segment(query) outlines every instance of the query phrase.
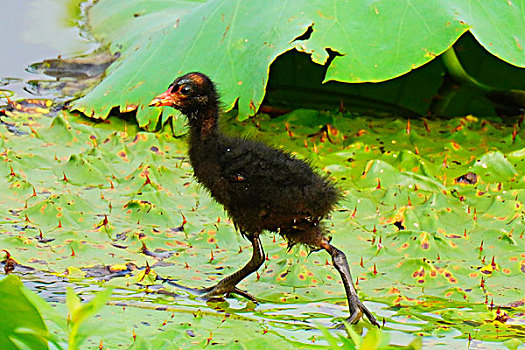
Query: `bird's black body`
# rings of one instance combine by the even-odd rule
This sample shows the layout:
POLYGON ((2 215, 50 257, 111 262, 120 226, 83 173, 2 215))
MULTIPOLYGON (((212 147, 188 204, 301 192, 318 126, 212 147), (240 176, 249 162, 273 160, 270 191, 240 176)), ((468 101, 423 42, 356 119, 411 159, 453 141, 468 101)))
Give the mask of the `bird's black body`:
POLYGON ((292 157, 288 154, 255 141, 231 137, 220 134, 201 140, 198 132, 192 132, 189 153, 195 176, 210 192, 213 198, 222 204, 237 227, 248 234, 266 231, 279 232, 290 244, 301 243, 318 248, 315 244, 315 237, 308 237, 301 233, 301 227, 315 227, 332 208, 339 198, 339 192, 327 178, 316 174, 306 162, 292 157))
POLYGON ((205 289, 209 296, 232 292, 252 297, 236 288, 237 283, 260 267, 264 260, 264 252, 258 235, 264 231, 277 232, 286 239, 289 245, 301 243, 313 250, 326 249, 332 256, 334 265, 341 275, 347 294, 351 314, 350 322, 356 322, 364 312, 373 324, 379 325, 374 317, 358 299, 344 254, 329 243, 329 239, 321 221, 333 208, 341 196, 340 192, 328 178, 315 172, 308 163, 280 150, 268 146, 260 142, 239 137, 228 136, 219 129, 218 97, 214 85, 208 77, 200 73, 190 73, 176 79, 165 93, 158 96, 151 102, 153 106, 171 106, 178 109, 188 117, 190 128, 189 155, 196 179, 209 190, 212 197, 224 207, 234 224, 253 244, 253 256, 246 266, 232 275, 226 277, 215 286, 205 289))

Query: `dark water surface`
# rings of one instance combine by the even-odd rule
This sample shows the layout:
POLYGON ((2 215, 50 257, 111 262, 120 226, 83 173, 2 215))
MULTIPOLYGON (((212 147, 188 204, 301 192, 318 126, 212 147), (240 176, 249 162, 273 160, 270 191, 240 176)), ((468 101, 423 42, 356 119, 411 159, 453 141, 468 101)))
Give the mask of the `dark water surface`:
POLYGON ((0 0, 0 28, 3 39, 0 48, 0 89, 14 92, 14 99, 32 97, 29 93, 24 90, 25 81, 37 79, 50 79, 44 76, 27 72, 26 69, 30 64, 59 56, 68 57, 84 54, 93 50, 99 45, 83 37, 84 33, 76 26, 79 22, 78 1, 70 0, 0 0))

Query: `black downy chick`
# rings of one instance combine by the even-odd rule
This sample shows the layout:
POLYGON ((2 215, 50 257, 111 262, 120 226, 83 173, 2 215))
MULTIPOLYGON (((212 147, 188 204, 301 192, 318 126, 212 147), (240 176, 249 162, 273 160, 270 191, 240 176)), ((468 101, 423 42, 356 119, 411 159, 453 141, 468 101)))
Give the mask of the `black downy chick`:
POLYGON ((177 78, 169 87, 167 91, 151 100, 150 106, 171 106, 187 116, 190 128, 189 155, 195 177, 225 209, 236 227, 252 244, 253 250, 252 258, 242 269, 223 279, 214 286, 204 289, 207 298, 229 293, 236 293, 254 300, 252 296, 236 287, 239 282, 260 268, 265 258, 259 235, 265 230, 279 233, 290 245, 303 244, 314 251, 324 249, 331 255, 334 266, 341 276, 348 300, 350 315, 348 322, 357 323, 364 313, 372 324, 379 326, 377 320, 358 298, 344 253, 332 245, 322 220, 333 208, 342 195, 328 178, 315 172, 308 163, 289 154, 256 141, 227 135, 221 132, 218 124, 219 112, 219 98, 213 83, 205 74, 194 72, 177 78))

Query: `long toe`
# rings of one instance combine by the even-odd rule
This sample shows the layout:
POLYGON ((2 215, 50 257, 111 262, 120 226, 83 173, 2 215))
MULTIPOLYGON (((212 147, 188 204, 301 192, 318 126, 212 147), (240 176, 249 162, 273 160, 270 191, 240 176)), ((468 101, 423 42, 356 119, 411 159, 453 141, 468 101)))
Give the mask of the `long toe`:
POLYGON ((198 293, 203 294, 201 297, 202 299, 207 300, 221 298, 221 296, 227 296, 230 294, 235 294, 240 295, 256 303, 257 303, 257 299, 251 294, 236 287, 227 288, 221 287, 223 288, 219 288, 218 284, 217 286, 200 289, 198 293))
POLYGON ((221 287, 220 289, 218 285, 202 288, 197 288, 187 287, 179 284, 169 279, 162 279, 158 278, 163 282, 184 290, 188 291, 194 294, 199 295, 201 299, 206 300, 214 299, 219 298, 224 295, 228 295, 234 293, 242 296, 255 303, 258 303, 257 299, 253 295, 234 286, 232 287, 228 286, 227 288, 221 287))
POLYGON ((360 308, 356 308, 353 313, 346 319, 348 323, 353 324, 358 322, 361 318, 363 314, 363 313, 360 308))
POLYGON ((234 291, 234 293, 235 293, 244 297, 250 300, 255 303, 258 303, 257 299, 254 296, 247 292, 239 289, 236 287, 234 291))
POLYGON ((362 312, 363 313, 364 313, 369 320, 371 324, 372 324, 378 327, 379 328, 381 328, 381 326, 373 314, 360 302, 360 308, 362 312))
POLYGON ((214 287, 202 288, 194 288, 185 286, 177 283, 170 279, 166 278, 158 278, 157 276, 157 279, 162 281, 162 283, 165 283, 180 289, 182 289, 189 292, 193 294, 202 295, 207 293, 213 290, 214 287))
POLYGON ((355 296, 349 299, 349 307, 351 313, 350 317, 346 320, 350 323, 356 323, 362 318, 363 314, 367 317, 371 324, 376 325, 374 326, 380 327, 380 324, 374 316, 359 299, 357 296, 355 296))

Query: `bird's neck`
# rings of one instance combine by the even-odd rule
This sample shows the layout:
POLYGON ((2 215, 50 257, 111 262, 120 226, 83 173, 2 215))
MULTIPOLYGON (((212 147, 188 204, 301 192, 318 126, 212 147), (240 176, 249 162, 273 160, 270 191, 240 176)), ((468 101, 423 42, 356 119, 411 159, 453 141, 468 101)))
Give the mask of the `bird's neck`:
POLYGON ((216 108, 212 108, 205 110, 199 110, 197 114, 188 116, 190 127, 190 131, 192 140, 196 142, 203 141, 212 138, 216 138, 218 131, 218 113, 216 108))

